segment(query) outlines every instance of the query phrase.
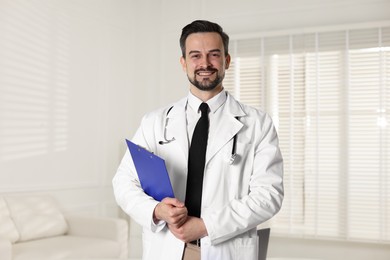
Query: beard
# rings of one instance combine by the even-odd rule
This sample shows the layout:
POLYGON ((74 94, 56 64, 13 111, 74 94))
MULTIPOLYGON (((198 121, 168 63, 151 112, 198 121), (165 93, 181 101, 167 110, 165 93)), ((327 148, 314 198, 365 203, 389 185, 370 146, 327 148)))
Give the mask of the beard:
POLYGON ((195 71, 194 76, 193 78, 189 78, 191 77, 187 74, 188 79, 192 85, 193 85, 200 90, 205 91, 211 91, 221 84, 224 78, 224 73, 223 75, 219 75, 218 72, 218 70, 214 69, 200 69, 195 71), (197 73, 202 71, 207 72, 212 72, 216 73, 216 77, 213 81, 208 78, 201 80, 202 81, 197 80, 197 73))

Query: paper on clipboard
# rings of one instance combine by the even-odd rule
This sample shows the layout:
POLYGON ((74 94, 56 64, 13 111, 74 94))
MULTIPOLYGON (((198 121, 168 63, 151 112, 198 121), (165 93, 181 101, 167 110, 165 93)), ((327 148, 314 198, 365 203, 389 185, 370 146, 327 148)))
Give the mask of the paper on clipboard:
POLYGON ((174 198, 174 194, 168 173, 166 167, 165 162, 163 159, 130 141, 126 139, 127 145, 129 149, 131 155, 142 187, 145 193, 154 198, 155 200, 160 201, 165 198, 168 197, 174 198))

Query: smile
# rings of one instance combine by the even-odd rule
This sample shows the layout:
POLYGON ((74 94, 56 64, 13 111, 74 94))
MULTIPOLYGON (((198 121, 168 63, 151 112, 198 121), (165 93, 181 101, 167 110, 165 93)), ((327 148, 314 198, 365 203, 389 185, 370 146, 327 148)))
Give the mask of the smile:
POLYGON ((196 75, 200 76, 205 77, 213 75, 216 71, 202 71, 204 70, 196 72, 196 75))

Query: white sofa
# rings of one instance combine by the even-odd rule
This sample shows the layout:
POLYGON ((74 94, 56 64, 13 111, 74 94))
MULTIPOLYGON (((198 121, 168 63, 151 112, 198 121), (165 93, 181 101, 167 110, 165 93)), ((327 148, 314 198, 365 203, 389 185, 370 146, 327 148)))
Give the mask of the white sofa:
POLYGON ((54 199, 48 196, 0 196, 0 260, 46 260, 69 259, 126 259, 128 255, 128 224, 125 219, 65 215, 60 211, 58 206, 54 199))

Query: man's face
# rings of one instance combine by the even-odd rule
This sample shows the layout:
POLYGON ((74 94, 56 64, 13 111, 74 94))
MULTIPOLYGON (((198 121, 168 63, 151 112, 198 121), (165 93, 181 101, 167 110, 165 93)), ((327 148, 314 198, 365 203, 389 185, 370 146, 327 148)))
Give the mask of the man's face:
POLYGON ((198 33, 190 34, 186 40, 186 58, 181 57, 181 62, 183 69, 187 74, 187 76, 191 84, 201 91, 211 91, 215 89, 221 89, 223 80, 225 75, 225 70, 229 67, 230 61, 230 56, 225 56, 223 43, 219 33, 205 32, 207 33, 198 33))

